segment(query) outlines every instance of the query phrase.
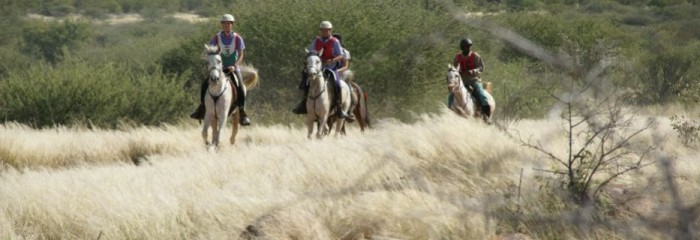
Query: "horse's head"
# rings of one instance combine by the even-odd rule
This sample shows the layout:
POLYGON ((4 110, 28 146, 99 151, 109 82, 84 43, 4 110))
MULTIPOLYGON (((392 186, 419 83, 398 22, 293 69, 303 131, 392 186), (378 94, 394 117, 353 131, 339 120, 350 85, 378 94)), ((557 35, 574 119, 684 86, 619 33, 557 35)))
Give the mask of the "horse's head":
POLYGON ((310 77, 313 77, 320 74, 322 70, 322 62, 320 56, 321 53, 319 53, 315 51, 310 51, 310 53, 307 49, 306 70, 310 77))
POLYGON ((448 91, 449 89, 452 93, 453 92, 463 86, 462 80, 460 75, 459 72, 456 67, 455 67, 450 64, 448 64, 448 70, 446 76, 446 80, 448 87, 448 91))
POLYGON ((210 81, 217 82, 226 76, 223 73, 223 64, 221 56, 219 54, 219 50, 217 46, 211 46, 205 43, 205 53, 207 57, 208 65, 209 77, 210 81))

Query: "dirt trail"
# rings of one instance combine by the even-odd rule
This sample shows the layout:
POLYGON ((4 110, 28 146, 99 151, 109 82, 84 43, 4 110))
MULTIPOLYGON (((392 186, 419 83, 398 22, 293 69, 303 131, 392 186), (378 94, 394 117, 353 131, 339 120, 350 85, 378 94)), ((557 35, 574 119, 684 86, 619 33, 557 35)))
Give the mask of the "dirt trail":
MULTIPOLYGON (((31 13, 26 16, 29 19, 41 20, 46 21, 60 21, 69 20, 73 21, 80 20, 85 20, 101 24, 122 24, 135 23, 143 21, 145 19, 139 14, 132 13, 128 14, 109 14, 103 19, 96 19, 86 16, 79 14, 70 14, 64 17, 57 17, 47 16, 36 14, 31 14, 31 13)), ((210 19, 199 16, 195 14, 187 13, 176 13, 163 16, 164 17, 172 17, 179 20, 186 21, 194 23, 199 22, 207 21, 210 19)))

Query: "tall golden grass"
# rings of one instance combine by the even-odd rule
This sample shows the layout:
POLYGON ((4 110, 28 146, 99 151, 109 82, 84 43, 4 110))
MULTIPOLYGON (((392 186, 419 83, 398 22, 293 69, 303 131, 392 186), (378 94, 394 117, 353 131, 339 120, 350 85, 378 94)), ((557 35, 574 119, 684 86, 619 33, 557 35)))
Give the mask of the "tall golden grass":
MULTIPOLYGON (((381 119, 372 130, 361 134, 357 128, 350 128, 348 136, 307 141, 304 127, 278 125, 248 127, 241 130, 237 146, 224 146, 217 152, 207 152, 201 139, 199 126, 187 125, 157 128, 137 127, 121 130, 90 130, 86 128, 65 128, 33 129, 20 124, 6 123, 0 126, 0 158, 4 166, 0 173, 0 239, 236 239, 258 235, 268 239, 494 239, 518 232, 539 239, 629 238, 644 234, 643 239, 664 239, 667 233, 641 221, 654 221, 670 214, 672 207, 656 166, 645 168, 643 172, 626 176, 616 183, 621 192, 641 192, 635 205, 615 204, 628 215, 619 214, 623 225, 593 229, 589 234, 567 215, 549 204, 540 176, 548 174, 536 169, 549 169, 553 164, 538 152, 521 145, 497 127, 461 118, 444 109, 439 115, 421 115, 416 123, 404 123, 389 119, 381 119), (506 215, 503 210, 517 205, 526 210, 517 215, 506 215), (515 218, 525 223, 521 228, 508 227, 515 218)), ((667 118, 660 118, 659 126, 639 137, 637 142, 661 144, 653 157, 673 157, 677 182, 686 205, 699 200, 698 150, 681 145, 667 118)), ((521 120, 507 127, 549 146, 563 148, 567 144, 560 119, 521 120)))

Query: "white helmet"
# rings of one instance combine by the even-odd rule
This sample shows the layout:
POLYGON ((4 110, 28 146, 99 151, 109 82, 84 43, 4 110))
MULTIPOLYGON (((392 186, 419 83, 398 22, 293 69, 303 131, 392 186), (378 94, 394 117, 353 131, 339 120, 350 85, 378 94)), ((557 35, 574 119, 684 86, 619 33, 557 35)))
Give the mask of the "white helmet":
POLYGON ((322 21, 320 24, 319 28, 322 29, 332 29, 332 25, 331 22, 327 21, 322 21))
POLYGON ((221 18, 221 22, 233 22, 235 20, 233 16, 234 15, 228 14, 224 14, 221 18))

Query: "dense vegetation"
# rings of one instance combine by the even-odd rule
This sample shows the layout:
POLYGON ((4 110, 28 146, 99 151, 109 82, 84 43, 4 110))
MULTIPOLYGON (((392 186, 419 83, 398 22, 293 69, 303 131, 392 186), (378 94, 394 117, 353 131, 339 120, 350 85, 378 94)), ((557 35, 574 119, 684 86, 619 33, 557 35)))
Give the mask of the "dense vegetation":
POLYGON ((455 53, 460 37, 470 37, 476 42, 474 49, 486 59, 485 80, 493 82, 500 119, 541 117, 553 103, 549 93, 556 92, 556 87, 543 83, 569 74, 547 65, 489 33, 489 29, 455 20, 454 12, 479 12, 485 14, 477 18, 515 31, 551 52, 571 56, 579 69, 595 68, 601 59, 612 59, 615 63, 604 76, 611 79, 615 87, 630 93, 632 104, 649 105, 673 103, 690 106, 700 101, 700 66, 700 21, 696 17, 700 12, 697 0, 660 0, 638 1, 614 0, 583 0, 431 1, 205 1, 174 0, 142 1, 125 0, 97 1, 57 0, 53 1, 13 1, 4 5, 0 22, 4 30, 0 35, 0 120, 16 121, 38 127, 79 123, 113 128, 123 121, 149 125, 174 122, 185 118, 197 102, 197 86, 203 75, 202 46, 219 28, 217 20, 201 23, 190 23, 170 17, 172 12, 192 12, 215 19, 223 12, 233 13, 237 19, 235 28, 246 40, 246 62, 260 69, 262 86, 250 93, 250 111, 258 123, 275 123, 300 120, 289 111, 298 98, 295 87, 298 82, 303 50, 317 33, 317 25, 322 20, 332 21, 336 32, 343 33, 346 47, 353 53, 352 69, 357 73, 358 81, 369 93, 371 112, 377 117, 393 117, 408 121, 414 112, 434 112, 445 100, 444 74, 455 53), (138 13, 146 19, 136 24, 106 24, 89 19, 105 19, 109 14, 138 13), (56 17, 78 14, 88 16, 87 20, 43 21, 27 18, 26 12, 56 17))

